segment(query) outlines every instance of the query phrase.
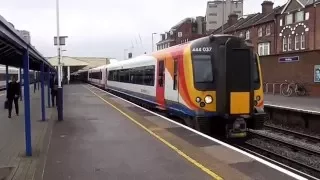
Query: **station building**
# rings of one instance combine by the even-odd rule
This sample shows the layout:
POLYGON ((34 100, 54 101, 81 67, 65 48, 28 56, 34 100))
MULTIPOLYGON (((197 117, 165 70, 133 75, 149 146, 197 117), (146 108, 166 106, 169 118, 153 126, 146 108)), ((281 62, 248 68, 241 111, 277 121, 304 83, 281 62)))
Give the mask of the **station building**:
MULTIPOLYGON (((253 43, 255 51, 259 54, 261 62, 263 75, 263 79, 265 83, 282 83, 286 81, 293 82, 302 83, 307 89, 309 95, 314 96, 320 96, 320 0, 288 0, 286 4, 277 7, 273 7, 273 2, 269 1, 265 1, 261 4, 262 8, 261 12, 240 17, 235 14, 230 14, 228 22, 223 25, 224 32, 223 33, 237 35, 253 43)), ((218 34, 222 33, 222 26, 212 33, 213 34, 218 34)), ((279 91, 279 84, 275 90, 279 91)))

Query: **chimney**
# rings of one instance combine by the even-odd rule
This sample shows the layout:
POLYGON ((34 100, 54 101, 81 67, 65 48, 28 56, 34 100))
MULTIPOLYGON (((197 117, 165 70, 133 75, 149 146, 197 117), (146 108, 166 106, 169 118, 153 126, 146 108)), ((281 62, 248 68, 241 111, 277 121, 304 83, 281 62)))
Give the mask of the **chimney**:
POLYGON ((263 1, 262 5, 261 3, 262 9, 262 13, 264 14, 271 13, 273 10, 273 4, 275 4, 271 1, 264 0, 266 1, 263 1))
POLYGON ((228 25, 231 26, 235 24, 238 20, 238 15, 236 14, 230 14, 228 17, 228 25))

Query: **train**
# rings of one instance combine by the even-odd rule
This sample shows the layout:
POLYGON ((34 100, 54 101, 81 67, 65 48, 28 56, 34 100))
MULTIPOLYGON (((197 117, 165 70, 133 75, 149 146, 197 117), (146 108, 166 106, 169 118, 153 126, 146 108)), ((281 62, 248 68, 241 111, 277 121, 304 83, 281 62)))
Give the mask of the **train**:
MULTIPOLYGON (((2 65, 0 65, 0 90, 2 90, 6 88, 6 67, 2 65)), ((20 81, 19 69, 17 68, 12 67, 8 67, 9 82, 13 76, 14 77, 15 77, 20 81)), ((35 77, 39 76, 38 73, 40 73, 33 70, 29 70, 29 75, 30 81, 28 82, 33 83, 37 80, 36 79, 35 77)), ((21 72, 23 76, 23 69, 21 72)), ((22 78, 22 82, 23 84, 23 80, 22 78)))
POLYGON ((83 71, 79 75, 82 80, 128 99, 146 107, 155 108, 166 113, 170 116, 177 116, 183 119, 183 123, 190 127, 206 134, 217 132, 228 138, 242 138, 248 136, 248 129, 261 129, 268 117, 264 110, 264 100, 262 78, 259 56, 254 52, 252 44, 240 37, 223 34, 221 35, 211 35, 151 53, 142 55, 126 60, 124 60, 83 71))

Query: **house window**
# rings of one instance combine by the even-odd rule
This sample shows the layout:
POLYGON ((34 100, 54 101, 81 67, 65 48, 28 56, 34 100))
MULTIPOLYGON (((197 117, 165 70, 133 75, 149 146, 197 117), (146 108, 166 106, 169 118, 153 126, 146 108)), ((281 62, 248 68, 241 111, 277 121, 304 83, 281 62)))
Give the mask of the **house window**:
POLYGON ((298 11, 300 12, 296 12, 295 15, 295 22, 299 22, 304 20, 304 12, 302 11, 298 11))
POLYGON ((270 35, 271 33, 271 27, 272 26, 268 25, 266 27, 266 35, 270 35))
POLYGON ((305 49, 305 35, 303 34, 299 37, 301 37, 301 49, 305 49))
POLYGON ((292 39, 290 35, 288 38, 288 51, 291 51, 292 49, 292 39))
POLYGON ((262 37, 262 28, 261 26, 258 30, 258 36, 261 37, 262 37))
POLYGON ((286 18, 285 23, 286 25, 294 23, 293 22, 293 15, 292 14, 288 14, 287 16, 286 14, 286 18))
POLYGON ((286 51, 287 49, 287 38, 285 37, 283 37, 283 51, 286 51))
POLYGON ((217 16, 217 13, 209 13, 209 16, 217 16))
POLYGON ((266 42, 264 43, 259 43, 258 46, 258 54, 261 56, 270 55, 270 42, 266 42))
POLYGON ((305 15, 305 20, 309 20, 309 12, 306 12, 305 15))
POLYGON ((301 41, 301 36, 300 35, 296 35, 295 38, 295 50, 299 50, 300 49, 301 41))
POLYGON ((281 18, 279 22, 280 26, 282 26, 283 22, 283 20, 281 18))
POLYGON ((250 31, 248 29, 246 32, 246 39, 250 39, 250 31))

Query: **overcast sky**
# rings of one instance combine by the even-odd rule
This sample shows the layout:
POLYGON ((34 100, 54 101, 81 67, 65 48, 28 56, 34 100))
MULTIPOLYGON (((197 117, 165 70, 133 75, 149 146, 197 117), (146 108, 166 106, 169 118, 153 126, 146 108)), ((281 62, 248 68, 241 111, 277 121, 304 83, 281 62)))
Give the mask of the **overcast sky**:
MULTIPOLYGON (((181 20, 186 17, 204 16, 205 14, 207 0, 121 0, 60 0, 60 35, 64 35, 68 36, 65 55, 72 56, 83 56, 106 57, 123 59, 124 53, 124 49, 130 49, 133 42, 134 48, 134 56, 144 52, 151 52, 151 32, 162 33, 169 30, 170 28, 181 20), (141 37, 142 46, 140 42, 139 33, 141 37)), ((53 38, 56 34, 56 17, 55 0, 2 0, 0 8, 0 14, 6 19, 14 24, 15 28, 27 30, 31 32, 31 42, 44 56, 55 56, 57 51, 53 44, 53 38)), ((244 5, 244 14, 257 12, 261 12, 261 4, 264 0, 245 0, 244 5)), ((275 6, 284 4, 287 0, 274 0, 275 6)), ((155 35, 155 42, 159 40, 159 35, 155 35)))

